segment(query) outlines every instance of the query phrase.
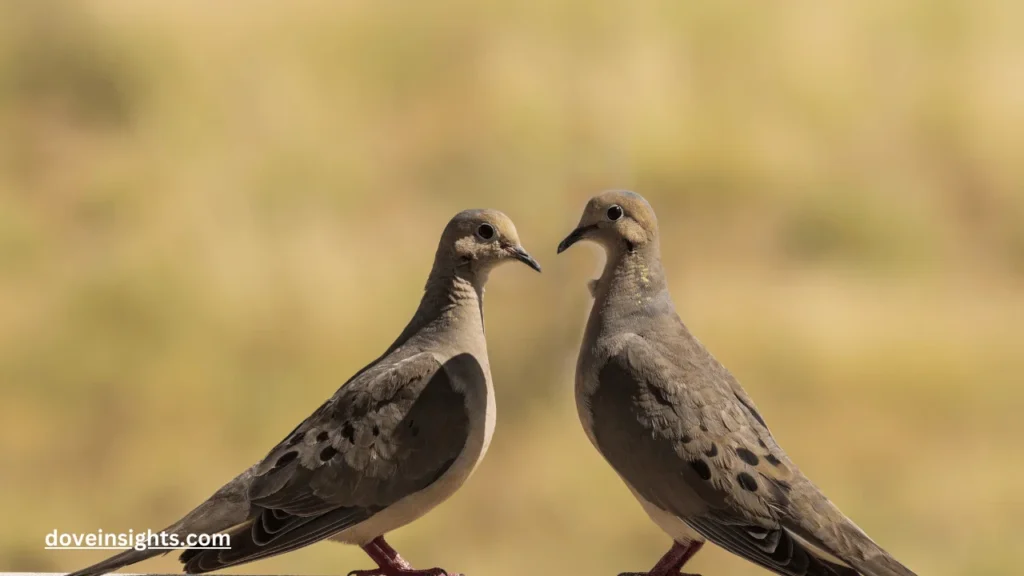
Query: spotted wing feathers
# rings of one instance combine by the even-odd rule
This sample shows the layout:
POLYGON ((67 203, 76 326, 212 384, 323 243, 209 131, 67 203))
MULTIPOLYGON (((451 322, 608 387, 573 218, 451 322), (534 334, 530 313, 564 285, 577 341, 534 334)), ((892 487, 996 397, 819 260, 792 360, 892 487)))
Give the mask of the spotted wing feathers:
POLYGON ((426 488, 447 471, 462 451, 470 432, 463 394, 452 383, 451 373, 467 374, 466 369, 479 366, 471 355, 459 355, 442 366, 430 353, 422 353, 384 367, 375 367, 358 375, 300 425, 257 465, 248 493, 252 506, 259 511, 253 520, 232 531, 231 550, 187 550, 180 556, 188 573, 201 573, 232 566, 293 550, 325 538, 358 524, 404 497, 426 488), (463 364, 456 373, 451 364, 463 364))
POLYGON ((851 522, 795 467, 773 438, 762 418, 735 379, 693 340, 683 362, 640 337, 632 334, 621 337, 619 348, 599 371, 599 383, 590 401, 595 440, 608 461, 644 499, 682 519, 705 538, 776 573, 790 576, 819 575, 914 576, 911 572, 894 561, 851 522), (885 558, 899 568, 887 571, 874 568, 878 558, 885 558))

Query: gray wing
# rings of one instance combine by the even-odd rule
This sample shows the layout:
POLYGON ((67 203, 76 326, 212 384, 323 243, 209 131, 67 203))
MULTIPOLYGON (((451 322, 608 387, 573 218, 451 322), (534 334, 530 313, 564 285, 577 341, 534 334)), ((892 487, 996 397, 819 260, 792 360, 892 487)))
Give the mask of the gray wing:
POLYGON ((672 361, 639 336, 627 335, 620 350, 599 371, 599 383, 591 399, 595 441, 608 462, 643 498, 680 518, 708 540, 774 572, 785 576, 826 575, 914 576, 867 537, 799 472, 775 441, 752 402, 728 371, 690 337, 684 360, 672 361))
POLYGON ((186 550, 181 557, 187 573, 203 573, 290 551, 328 537, 363 521, 404 497, 424 489, 444 474, 463 450, 469 433, 469 420, 463 394, 452 385, 452 375, 484 378, 477 360, 467 353, 455 357, 442 366, 430 353, 422 353, 387 367, 373 367, 356 376, 267 455, 255 469, 248 496, 254 508, 261 509, 254 519, 231 532, 231 550, 186 550))

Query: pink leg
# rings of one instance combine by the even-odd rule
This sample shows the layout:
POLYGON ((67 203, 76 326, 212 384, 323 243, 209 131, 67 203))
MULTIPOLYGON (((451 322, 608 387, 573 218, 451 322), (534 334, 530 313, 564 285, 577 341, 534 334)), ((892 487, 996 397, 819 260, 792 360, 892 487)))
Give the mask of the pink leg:
POLYGON ((416 570, 404 559, 381 536, 362 546, 363 549, 378 566, 376 569, 366 570, 354 570, 347 576, 459 576, 457 575, 449 575, 443 568, 434 568, 423 570, 416 570))
POLYGON ((695 575, 682 575, 681 571, 683 567, 703 546, 703 542, 692 542, 688 544, 681 544, 673 541, 673 545, 670 549, 648 573, 623 573, 618 576, 697 576, 695 575))

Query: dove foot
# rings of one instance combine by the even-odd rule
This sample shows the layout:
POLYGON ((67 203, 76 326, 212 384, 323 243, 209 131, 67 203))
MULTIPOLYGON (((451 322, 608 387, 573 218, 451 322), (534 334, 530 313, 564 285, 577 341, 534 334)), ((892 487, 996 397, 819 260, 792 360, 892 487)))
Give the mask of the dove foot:
POLYGON ((631 573, 622 573, 618 576, 698 576, 700 575, 686 574, 681 572, 684 565, 698 552, 704 543, 701 541, 684 544, 675 541, 672 547, 658 562, 649 572, 631 573))
POLYGON ((404 559, 381 536, 362 546, 363 550, 379 565, 376 569, 362 570, 356 570, 349 572, 348 576, 463 576, 458 574, 450 573, 441 568, 435 568, 416 570, 404 559))

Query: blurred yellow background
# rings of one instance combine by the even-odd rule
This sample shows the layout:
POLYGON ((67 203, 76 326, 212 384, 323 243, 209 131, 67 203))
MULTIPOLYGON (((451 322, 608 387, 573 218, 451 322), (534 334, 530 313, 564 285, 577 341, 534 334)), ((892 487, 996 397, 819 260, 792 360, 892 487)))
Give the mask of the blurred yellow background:
MULTIPOLYGON (((518 2, 22 1, 0 5, 0 569, 67 571, 101 559, 105 553, 42 551, 45 533, 161 529, 253 462, 393 340, 415 308, 440 230, 455 211, 474 206, 508 212, 545 273, 511 265, 492 275, 485 308, 500 412, 490 455, 460 494, 391 540, 411 562, 487 576, 534 574, 602 576, 650 568, 669 544, 587 442, 577 421, 571 393, 574 362, 589 305, 585 284, 601 263, 596 249, 554 256, 555 244, 575 225, 586 198, 604 188, 632 188, 647 196, 659 213, 671 286, 684 321, 744 383, 791 457, 866 531, 920 575, 1017 575, 1024 560, 1019 528, 1024 512, 1024 53, 1024 3, 1007 0, 594 3, 581 0, 518 2)), ((325 543, 231 571, 238 573, 340 574, 372 564, 359 549, 325 543)), ((765 572, 710 546, 689 565, 691 573, 753 575, 765 572)), ((178 571, 173 554, 131 570, 178 571)))

